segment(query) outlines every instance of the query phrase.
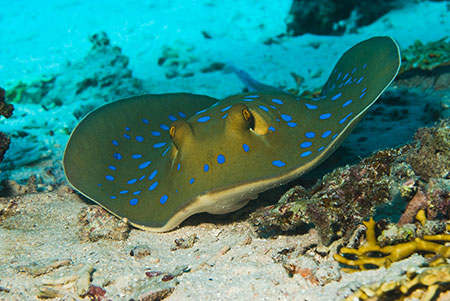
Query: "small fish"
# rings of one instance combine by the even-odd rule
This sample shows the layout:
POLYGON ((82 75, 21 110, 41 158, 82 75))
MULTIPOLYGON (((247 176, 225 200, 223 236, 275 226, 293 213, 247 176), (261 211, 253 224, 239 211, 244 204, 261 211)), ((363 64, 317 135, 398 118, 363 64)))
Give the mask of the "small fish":
POLYGON ((133 226, 150 231, 169 231, 191 215, 201 212, 220 214, 234 211, 244 206, 261 192, 293 180, 324 161, 343 141, 371 106, 395 78, 400 66, 400 55, 398 45, 390 37, 375 37, 359 43, 351 48, 341 57, 324 86, 320 97, 313 99, 304 99, 279 91, 259 91, 231 96, 220 101, 207 96, 182 93, 138 96, 116 101, 103 106, 88 114, 75 128, 66 147, 63 162, 66 177, 74 188, 118 217, 125 217, 133 226))

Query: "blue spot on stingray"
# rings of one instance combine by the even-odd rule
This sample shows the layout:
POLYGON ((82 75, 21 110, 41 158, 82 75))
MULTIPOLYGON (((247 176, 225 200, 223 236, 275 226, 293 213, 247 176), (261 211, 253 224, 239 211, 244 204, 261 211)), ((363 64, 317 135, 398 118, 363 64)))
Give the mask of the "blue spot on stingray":
POLYGON ((144 141, 144 137, 140 136, 136 136, 135 139, 139 142, 143 142, 144 141))
POLYGON ((358 68, 355 67, 352 71, 351 73, 353 74, 356 70, 358 68))
POLYGON ((120 191, 120 194, 124 194, 128 193, 128 190, 124 190, 120 191))
POLYGON ((166 153, 167 153, 170 148, 170 146, 167 148, 166 149, 162 154, 163 157, 166 153))
POLYGON ((349 100, 345 102, 342 106, 343 108, 349 105, 352 101, 353 100, 349 100))
POLYGON ((269 110, 266 106, 262 105, 259 105, 260 108, 265 111, 268 112, 269 110))
POLYGON ((275 128, 273 126, 269 126, 268 129, 269 130, 275 132, 275 128))
POLYGON ((201 123, 209 121, 211 117, 209 116, 202 116, 204 117, 200 117, 197 121, 201 123))
POLYGON ((363 76, 355 83, 359 84, 364 78, 364 76, 363 76))
POLYGON ((96 185, 100 187, 103 185, 99 183, 99 184, 96 185))
POLYGON ((187 117, 186 116, 183 112, 178 112, 179 116, 183 118, 187 117))
POLYGON ((162 125, 161 123, 160 128, 166 131, 170 130, 169 129, 169 127, 167 125, 163 124, 162 125))
POLYGON ((308 141, 306 141, 300 144, 301 149, 302 148, 307 148, 311 146, 312 144, 312 142, 308 141))
POLYGON ((309 151, 305 151, 307 152, 303 152, 300 156, 300 157, 304 157, 308 156, 313 152, 309 151))
POLYGON ((167 195, 163 195, 160 199, 160 203, 163 204, 167 202, 168 198, 168 196, 167 195))
POLYGON ((191 178, 189 183, 192 184, 194 183, 195 179, 193 178, 191 178))
POLYGON ((350 77, 345 83, 344 85, 346 85, 350 83, 352 79, 352 77, 350 77))
POLYGON ((344 81, 346 79, 349 74, 350 73, 346 73, 343 79, 344 81))
POLYGON ((161 143, 157 143, 152 146, 155 148, 160 148, 166 145, 166 143, 164 142, 159 142, 161 143))
POLYGON ((132 179, 128 181, 127 184, 133 184, 137 182, 137 179, 132 179))
POLYGON ((134 194, 132 195, 138 195, 142 192, 140 191, 136 191, 132 193, 134 194))
POLYGON ((330 116, 331 118, 331 113, 326 113, 321 115, 320 114, 319 119, 324 120, 329 118, 330 116))
POLYGON ((111 165, 107 167, 112 170, 117 170, 117 168, 115 166, 111 165))
POLYGON ((226 107, 221 110, 221 112, 224 112, 228 110, 233 106, 231 105, 230 105, 226 107))
POLYGON ((179 171, 181 167, 181 164, 179 162, 177 166, 177 171, 179 171))
POLYGON ((155 189, 158 185, 158 182, 154 182, 149 188, 148 190, 151 191, 155 189))
POLYGON ((260 96, 258 95, 247 95, 244 97, 249 98, 257 98, 260 96))
POLYGON ((120 160, 122 159, 122 155, 119 153, 114 153, 113 156, 115 159, 120 160))
POLYGON ((151 132, 153 136, 161 136, 161 133, 157 131, 153 131, 151 132))
POLYGON ((152 180, 157 174, 158 170, 154 170, 150 175, 148 178, 150 180, 152 180))
POLYGON ((341 88, 344 84, 345 83, 341 83, 338 87, 339 88, 341 88))
POLYGON ((280 104, 283 104, 283 101, 279 99, 274 98, 273 100, 272 98, 272 102, 282 105, 280 104))
POLYGON ((203 168, 206 173, 209 169, 209 165, 207 164, 205 164, 203 168))
POLYGON ((340 124, 344 123, 346 120, 346 119, 352 115, 352 112, 350 113, 345 117, 339 121, 340 124))
POLYGON ((132 159, 138 159, 142 157, 142 155, 140 154, 134 154, 130 157, 132 157, 132 159))
POLYGON ((330 139, 335 139, 336 138, 338 134, 337 133, 330 139))
POLYGON ((288 122, 287 125, 291 127, 296 127, 297 125, 297 123, 293 122, 288 122))
POLYGON ((195 113, 196 115, 207 111, 207 109, 206 109, 199 111, 195 113))
POLYGON ((114 140, 112 140, 112 144, 116 146, 120 145, 119 144, 118 141, 114 140))
POLYGON ((149 120, 148 120, 144 118, 142 120, 143 123, 148 124, 149 124, 149 120))
POLYGON ((338 80, 342 74, 342 72, 340 72, 337 77, 336 80, 338 80))
POLYGON ((104 177, 107 179, 105 180, 112 181, 114 180, 114 177, 110 175, 108 175, 104 177))
POLYGON ((110 199, 116 199, 118 197, 114 196, 110 196, 110 199))
POLYGON ((171 115, 169 115, 168 118, 172 121, 176 121, 177 119, 175 116, 171 115))
POLYGON ((134 198, 129 201, 130 205, 134 206, 138 203, 138 199, 136 198, 134 198))
POLYGON ((281 114, 281 117, 283 120, 288 122, 292 120, 292 117, 289 115, 285 114, 281 114))
POLYGON ((225 156, 221 154, 220 153, 217 157, 217 161, 219 164, 223 164, 225 161, 225 156))
POLYGON ((280 122, 280 119, 277 118, 276 121, 279 122, 280 122))
POLYGON ((313 132, 308 132, 304 134, 306 135, 305 136, 308 138, 314 138, 316 134, 313 132))
POLYGON ((317 105, 313 105, 311 104, 305 103, 305 106, 309 109, 316 109, 319 107, 317 105))
POLYGON ((367 92, 363 92, 360 96, 359 98, 361 99, 365 94, 367 92))
POLYGON ((228 113, 225 114, 225 115, 220 118, 225 119, 227 117, 228 113))
POLYGON ((272 163, 274 166, 281 167, 285 166, 285 162, 284 162, 280 160, 275 160, 273 161, 272 162, 272 163))
POLYGON ((248 145, 244 143, 242 146, 244 151, 247 152, 249 151, 249 146, 248 145))
POLYGON ((255 100, 253 99, 246 98, 242 99, 242 101, 251 102, 255 100))
POLYGON ((342 94, 340 91, 339 93, 332 97, 331 100, 333 100, 333 101, 337 99, 342 96, 342 94))
POLYGON ((319 148, 318 151, 318 152, 322 151, 325 147, 323 146, 319 148))
POLYGON ((144 169, 148 167, 151 163, 151 161, 147 161, 143 163, 142 162, 139 166, 138 165, 139 169, 144 169))
POLYGON ((127 134, 124 134, 124 138, 125 138, 129 140, 131 139, 131 136, 127 134))
POLYGON ((328 130, 324 132, 321 136, 322 138, 326 138, 327 137, 331 134, 331 130, 328 130))
POLYGON ((368 64, 364 64, 362 68, 362 69, 366 69, 365 68, 367 65, 368 64))
POLYGON ((140 177, 139 180, 140 181, 141 181, 147 176, 144 175, 140 177))
POLYGON ((275 106, 271 105, 270 106, 271 108, 275 110, 277 110, 277 108, 275 106))
POLYGON ((126 132, 127 131, 130 131, 130 128, 129 127, 125 127, 126 132))

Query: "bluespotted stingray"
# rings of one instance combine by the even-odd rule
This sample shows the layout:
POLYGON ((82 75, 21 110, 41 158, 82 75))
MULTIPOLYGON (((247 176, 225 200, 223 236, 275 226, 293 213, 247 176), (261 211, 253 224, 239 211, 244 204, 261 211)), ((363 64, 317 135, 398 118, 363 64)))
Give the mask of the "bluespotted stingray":
POLYGON ((231 212, 241 208, 261 192, 293 180, 325 160, 343 141, 371 106, 394 79, 400 67, 400 55, 398 45, 390 37, 374 37, 359 43, 351 48, 341 57, 323 88, 320 97, 312 99, 302 99, 290 94, 275 90, 239 94, 219 100, 207 96, 181 93, 137 96, 109 103, 88 114, 73 131, 66 147, 63 162, 66 177, 74 188, 118 217, 124 218, 135 227, 158 232, 171 230, 191 215, 201 212, 220 214, 231 212))

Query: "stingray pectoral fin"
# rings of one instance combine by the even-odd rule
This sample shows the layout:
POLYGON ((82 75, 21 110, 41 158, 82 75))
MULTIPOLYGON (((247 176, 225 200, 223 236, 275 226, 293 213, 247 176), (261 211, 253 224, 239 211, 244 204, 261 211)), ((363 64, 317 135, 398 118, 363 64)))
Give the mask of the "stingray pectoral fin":
MULTIPOLYGON (((132 223, 146 226, 156 230, 163 229, 169 220, 179 211, 180 205, 173 202, 164 205, 167 193, 162 193, 170 184, 171 174, 177 171, 177 166, 173 166, 169 153, 172 144, 170 134, 171 123, 181 124, 178 134, 189 133, 189 127, 185 125, 185 120, 214 104, 218 100, 207 96, 180 93, 157 95, 144 95, 116 101, 103 106, 88 114, 77 126, 72 133, 65 149, 63 164, 66 177, 73 187, 87 197, 105 208, 119 217, 125 217, 132 223)), ((179 197, 180 203, 185 200, 179 197)))

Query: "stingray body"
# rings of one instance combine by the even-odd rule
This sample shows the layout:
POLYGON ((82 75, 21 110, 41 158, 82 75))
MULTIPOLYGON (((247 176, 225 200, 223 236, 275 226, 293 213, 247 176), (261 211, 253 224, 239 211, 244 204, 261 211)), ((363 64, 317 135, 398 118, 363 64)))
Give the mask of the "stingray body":
POLYGON ((281 92, 256 92, 236 95, 220 100, 205 96, 181 93, 157 95, 146 95, 120 100, 101 107, 87 115, 73 131, 66 148, 63 161, 66 176, 71 185, 84 195, 119 217, 125 217, 134 226, 152 231, 167 231, 174 228, 191 215, 201 212, 219 214, 237 210, 261 192, 297 178, 327 158, 343 141, 370 107, 395 78, 400 64, 400 56, 397 44, 389 37, 375 37, 355 45, 341 57, 323 88, 321 96, 314 99, 300 99, 293 95, 281 92))

